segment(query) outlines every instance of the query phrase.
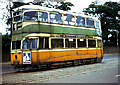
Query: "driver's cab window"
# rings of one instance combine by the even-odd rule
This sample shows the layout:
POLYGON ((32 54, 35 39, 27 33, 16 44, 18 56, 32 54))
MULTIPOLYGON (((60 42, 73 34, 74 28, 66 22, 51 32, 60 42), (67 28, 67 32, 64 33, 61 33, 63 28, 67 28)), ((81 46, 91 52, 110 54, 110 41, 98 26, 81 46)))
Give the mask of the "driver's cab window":
POLYGON ((36 39, 27 39, 23 41, 23 43, 22 48, 25 49, 37 49, 38 48, 37 41, 38 43, 38 39, 34 38, 36 39))

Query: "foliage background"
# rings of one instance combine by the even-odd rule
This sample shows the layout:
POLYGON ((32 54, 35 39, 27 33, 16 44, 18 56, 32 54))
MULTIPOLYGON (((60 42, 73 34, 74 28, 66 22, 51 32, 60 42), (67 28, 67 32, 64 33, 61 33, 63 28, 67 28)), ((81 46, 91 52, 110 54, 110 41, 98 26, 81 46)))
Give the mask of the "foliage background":
MULTIPOLYGON (((98 5, 100 4, 96 1, 90 4, 88 8, 84 8, 83 11, 85 15, 99 16, 98 17, 100 18, 101 22, 102 29, 103 33, 102 32, 103 37, 103 41, 105 49, 105 53, 106 52, 108 53, 115 52, 119 52, 117 51, 109 51, 111 52, 106 51, 106 50, 111 49, 108 47, 112 47, 112 49, 117 47, 117 37, 119 40, 119 44, 120 42, 120 14, 119 16, 118 11, 120 11, 120 3, 114 2, 107 2, 102 5, 98 5), (116 36, 116 32, 118 32, 118 37, 116 36), (108 37, 109 35, 113 35, 109 37, 108 37)), ((11 22, 12 18, 11 17, 11 13, 12 9, 23 5, 33 4, 36 5, 42 5, 40 6, 45 5, 47 7, 53 7, 57 9, 66 10, 64 11, 71 10, 71 6, 75 6, 70 2, 58 2, 62 5, 57 5, 57 4, 53 6, 52 4, 48 3, 49 4, 44 4, 44 2, 31 2, 27 3, 21 2, 13 2, 13 6, 12 7, 9 3, 6 7, 9 13, 9 15, 5 15, 5 16, 7 19, 7 21, 5 21, 7 25, 10 25, 6 28, 7 32, 5 35, 2 35, 2 60, 5 61, 9 61, 10 59, 10 49, 11 37, 11 33, 9 36, 8 32, 11 31, 11 22)), ((120 48, 120 43, 119 46, 120 48)))

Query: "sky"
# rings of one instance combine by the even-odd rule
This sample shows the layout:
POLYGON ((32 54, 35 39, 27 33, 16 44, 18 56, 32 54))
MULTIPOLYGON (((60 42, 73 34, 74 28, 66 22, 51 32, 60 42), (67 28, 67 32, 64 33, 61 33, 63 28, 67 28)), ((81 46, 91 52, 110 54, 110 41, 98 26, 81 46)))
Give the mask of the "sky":
MULTIPOLYGON (((71 10, 72 12, 81 13, 85 7, 86 9, 93 1, 97 1, 95 0, 65 0, 65 2, 72 2, 70 3, 74 4, 74 8, 73 6, 71 10)), ((0 0, 0 12, 1 10, 0 15, 0 33, 5 34, 6 34, 6 28, 9 27, 5 24, 6 20, 4 19, 3 21, 3 17, 6 17, 4 16, 6 15, 2 16, 4 15, 2 14, 8 14, 8 12, 5 8, 7 3, 8 4, 10 3, 6 0, 0 0)), ((119 2, 120 2, 119 0, 96 0, 101 4, 102 4, 106 2, 106 1, 119 2)), ((24 2, 32 1, 34 0, 24 0, 24 2)))
MULTIPOLYGON (((92 2, 97 1, 95 0, 65 0, 66 2, 70 2, 75 6, 71 8, 73 9, 70 9, 74 12, 75 12, 79 13, 83 11, 83 9, 88 7, 92 2)), ((120 0, 96 0, 100 3, 98 4, 103 4, 108 1, 116 2, 120 2, 120 0)))

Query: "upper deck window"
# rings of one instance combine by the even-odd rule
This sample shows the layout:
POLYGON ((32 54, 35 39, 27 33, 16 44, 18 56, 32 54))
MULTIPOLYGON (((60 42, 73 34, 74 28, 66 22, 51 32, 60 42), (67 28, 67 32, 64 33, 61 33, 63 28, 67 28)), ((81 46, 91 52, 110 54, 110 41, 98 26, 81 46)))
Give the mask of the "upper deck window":
POLYGON ((30 12, 25 12, 24 15, 24 21, 38 21, 38 11, 28 11, 30 12))
POLYGON ((22 15, 14 17, 14 22, 22 21, 22 15))
POLYGON ((63 23, 62 16, 63 15, 59 14, 50 13, 50 21, 51 23, 55 23, 62 24, 63 23))
POLYGON ((74 16, 68 15, 64 15, 64 24, 69 25, 75 25, 75 20, 74 16))
POLYGON ((85 19, 80 17, 76 17, 76 25, 79 26, 85 26, 85 19))
POLYGON ((23 43, 22 48, 25 49, 36 49, 37 47, 37 43, 38 39, 27 39, 29 40, 24 40, 23 43))
POLYGON ((94 22, 96 23, 96 28, 99 29, 99 22, 98 21, 94 22))
POLYGON ((21 15, 22 15, 23 12, 21 11, 17 11, 13 13, 14 16, 21 15))
POLYGON ((40 10, 39 15, 39 21, 44 22, 48 22, 48 16, 47 12, 41 12, 40 10))
POLYGON ((87 19, 87 27, 89 27, 94 28, 95 26, 94 25, 94 21, 89 19, 87 19))

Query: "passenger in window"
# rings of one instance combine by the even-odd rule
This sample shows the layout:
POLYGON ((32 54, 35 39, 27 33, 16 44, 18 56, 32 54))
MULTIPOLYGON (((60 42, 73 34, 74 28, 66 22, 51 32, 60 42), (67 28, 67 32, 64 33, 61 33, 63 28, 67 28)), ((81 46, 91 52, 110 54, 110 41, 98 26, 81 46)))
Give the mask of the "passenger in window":
POLYGON ((64 18, 64 23, 67 25, 75 25, 75 21, 74 17, 69 15, 65 15, 64 18))
POLYGON ((39 20, 42 22, 48 22, 48 16, 47 12, 39 12, 39 20))

